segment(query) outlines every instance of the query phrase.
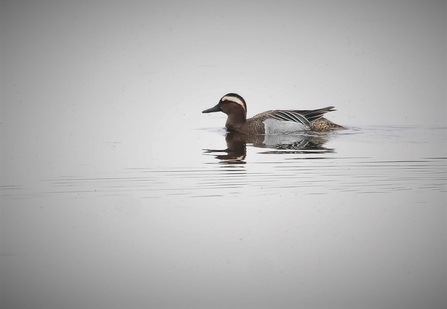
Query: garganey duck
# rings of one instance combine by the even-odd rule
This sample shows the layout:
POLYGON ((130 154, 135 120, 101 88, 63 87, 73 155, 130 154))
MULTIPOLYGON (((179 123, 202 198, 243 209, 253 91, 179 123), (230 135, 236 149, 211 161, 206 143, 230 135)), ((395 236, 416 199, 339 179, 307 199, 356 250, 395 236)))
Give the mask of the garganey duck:
POLYGON ((205 110, 201 113, 224 112, 228 116, 225 127, 231 131, 236 131, 245 134, 277 134, 310 131, 322 132, 336 130, 345 129, 345 128, 326 119, 322 116, 326 113, 335 110, 332 106, 314 110, 271 110, 256 115, 251 118, 247 119, 247 106, 245 101, 240 95, 233 93, 229 93, 222 97, 217 105, 211 108, 205 110))

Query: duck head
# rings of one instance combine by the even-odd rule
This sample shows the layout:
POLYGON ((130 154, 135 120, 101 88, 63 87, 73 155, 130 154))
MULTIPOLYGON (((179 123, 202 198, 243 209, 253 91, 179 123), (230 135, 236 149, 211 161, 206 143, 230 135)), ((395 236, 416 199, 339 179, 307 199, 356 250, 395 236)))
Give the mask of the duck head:
POLYGON ((246 120, 247 108, 245 101, 240 95, 233 93, 228 93, 220 99, 217 105, 211 108, 205 110, 201 113, 207 113, 218 112, 220 111, 228 115, 229 119, 230 117, 232 122, 243 122, 246 120))

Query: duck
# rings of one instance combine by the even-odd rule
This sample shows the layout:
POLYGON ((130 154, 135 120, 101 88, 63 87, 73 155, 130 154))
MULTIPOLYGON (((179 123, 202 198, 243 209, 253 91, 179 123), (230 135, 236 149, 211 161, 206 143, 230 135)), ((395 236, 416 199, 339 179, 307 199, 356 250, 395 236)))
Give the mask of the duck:
POLYGON ((201 112, 205 113, 222 112, 228 115, 225 126, 228 131, 233 131, 245 134, 279 134, 296 133, 309 131, 314 132, 324 132, 347 129, 344 127, 334 123, 322 116, 328 112, 335 111, 333 106, 312 110, 271 110, 260 113, 252 117, 247 119, 247 105, 243 97, 235 93, 228 93, 221 98, 217 105, 201 112))

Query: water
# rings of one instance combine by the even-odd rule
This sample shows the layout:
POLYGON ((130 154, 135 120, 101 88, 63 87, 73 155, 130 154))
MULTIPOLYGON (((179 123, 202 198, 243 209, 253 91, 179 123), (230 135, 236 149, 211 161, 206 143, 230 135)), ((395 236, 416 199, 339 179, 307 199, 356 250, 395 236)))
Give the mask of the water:
MULTIPOLYGON (((276 193, 308 195, 350 193, 354 194, 375 193, 393 193, 398 191, 431 190, 438 193, 445 193, 446 152, 445 154, 446 127, 365 127, 336 132, 315 134, 258 136, 248 141, 244 135, 228 133, 223 129, 199 129, 188 133, 190 138, 202 140, 202 149, 186 148, 176 150, 178 158, 161 161, 152 159, 141 165, 134 165, 130 162, 121 162, 122 166, 113 166, 118 158, 107 158, 122 142, 102 142, 96 154, 86 153, 104 159, 105 166, 90 165, 83 162, 73 162, 73 155, 47 155, 40 158, 31 156, 10 156, 9 161, 24 173, 29 173, 29 164, 37 164, 38 173, 34 182, 27 185, 16 183, 4 184, 3 196, 11 199, 40 197, 48 198, 60 195, 71 197, 119 196, 129 194, 141 198, 160 199, 177 196, 185 202, 194 197, 258 197, 276 193), (197 163, 185 158, 196 156, 197 163)), ((164 144, 158 147, 161 157, 168 151, 168 145, 164 144)), ((117 155, 131 161, 133 149, 128 149, 130 153, 117 155)), ((158 148, 152 143, 151 148, 158 148)))
POLYGON ((446 167, 447 151, 445 1, 259 1, 255 4, 251 1, 94 1, 0 1, 0 309, 242 308, 445 309, 447 305, 446 167), (315 109, 334 105, 338 111, 327 113, 327 118, 350 129, 336 133, 271 136, 249 140, 237 135, 226 135, 224 113, 202 114, 228 92, 236 92, 246 99, 249 117, 270 109, 315 109))
POLYGON ((34 145, 4 152, 4 176, 1 185, 2 209, 2 275, 4 302, 14 308, 224 308, 229 307, 252 308, 268 307, 275 308, 373 308, 382 307, 405 308, 441 308, 445 304, 446 264, 447 128, 422 126, 384 126, 354 127, 335 133, 272 136, 249 140, 216 127, 203 127, 199 124, 181 132, 168 131, 163 139, 154 138, 149 145, 142 145, 135 136, 118 140, 82 141, 96 147, 77 148, 75 139, 71 140, 73 149, 64 154, 58 146, 44 148, 34 145))

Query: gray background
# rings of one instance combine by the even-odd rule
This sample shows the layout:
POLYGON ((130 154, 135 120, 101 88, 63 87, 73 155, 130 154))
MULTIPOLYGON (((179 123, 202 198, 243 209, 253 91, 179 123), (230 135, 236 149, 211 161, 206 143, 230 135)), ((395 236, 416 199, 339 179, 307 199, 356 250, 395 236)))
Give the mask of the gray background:
MULTIPOLYGON (((315 108, 332 104, 341 112, 336 116, 340 123, 355 125, 366 124, 425 124, 442 125, 446 120, 446 1, 397 1, 191 1, 95 1, 91 2, 67 1, 1 1, 2 117, 3 126, 13 130, 15 137, 23 127, 47 131, 73 122, 95 120, 104 125, 114 125, 114 112, 144 114, 153 124, 156 118, 174 117, 186 111, 199 111, 212 105, 226 92, 238 92, 248 100, 249 115, 273 108, 315 108), (46 126, 38 125, 45 118, 46 126)), ((140 120, 128 115, 134 122, 140 120)))
POLYGON ((0 111, 1 165, 1 300, 10 308, 221 308, 297 308, 446 308, 446 206, 445 169, 446 145, 446 1, 119 1, 1 1, 0 13, 1 101, 0 111), (204 149, 225 149, 224 114, 203 115, 200 111, 215 105, 226 92, 238 92, 247 99, 249 116, 268 109, 285 108, 309 109, 333 105, 338 109, 327 118, 353 129, 329 139, 326 146, 337 150, 332 154, 309 156, 299 154, 277 155, 248 146, 246 165, 227 165, 204 153, 204 149))

